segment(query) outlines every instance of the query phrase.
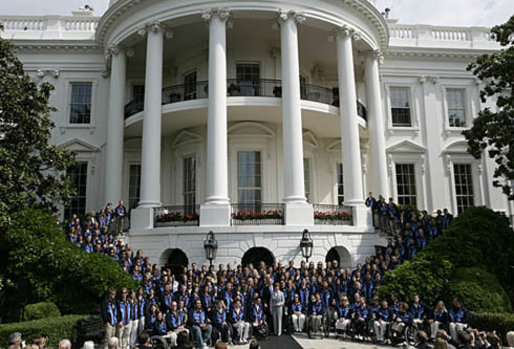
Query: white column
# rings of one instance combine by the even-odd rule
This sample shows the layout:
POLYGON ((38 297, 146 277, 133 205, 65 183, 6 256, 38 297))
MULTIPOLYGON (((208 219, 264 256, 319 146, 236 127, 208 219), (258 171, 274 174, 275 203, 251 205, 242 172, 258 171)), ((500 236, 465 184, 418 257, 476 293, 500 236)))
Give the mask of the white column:
POLYGON ((161 129, 162 107, 162 79, 163 57, 163 36, 164 32, 159 24, 154 24, 149 27, 147 35, 147 46, 145 87, 144 110, 141 164, 141 189, 139 207, 157 207, 161 205, 160 196, 161 129))
POLYGON ((226 23, 230 12, 223 10, 213 10, 202 14, 202 18, 209 22, 209 70, 208 93, 207 140, 207 170, 206 197, 200 212, 200 225, 230 225, 230 208, 228 194, 228 156, 227 133, 227 80, 226 45, 226 23))
POLYGON ((382 59, 381 51, 375 51, 368 54, 366 58, 365 75, 366 96, 370 150, 372 162, 372 170, 375 186, 371 186, 371 191, 375 191, 375 196, 381 195, 385 197, 389 197, 387 168, 385 144, 384 121, 380 86, 379 71, 379 64, 382 59))
POLYGON ((303 15, 291 13, 280 13, 281 43, 282 94, 283 151, 284 161, 283 167, 284 179, 285 225, 300 225, 313 224, 313 212, 312 205, 307 205, 305 194, 303 160, 303 142, 300 85, 300 79, 297 22, 301 23, 306 19, 303 15))
POLYGON ((340 117, 343 167, 344 188, 345 204, 354 206, 354 225, 371 225, 371 216, 363 204, 363 186, 361 172, 361 158, 358 123, 357 104, 354 67, 352 43, 352 39, 355 34, 353 30, 344 26, 339 32, 337 36, 337 52, 339 91, 340 103, 340 117))
POLYGON ((109 102, 109 107, 107 123, 107 140, 105 165, 105 198, 104 196, 105 203, 111 202, 115 205, 118 201, 122 199, 122 179, 123 157, 124 119, 124 102, 126 78, 126 56, 124 50, 117 46, 113 46, 108 49, 112 57, 111 66, 109 102))

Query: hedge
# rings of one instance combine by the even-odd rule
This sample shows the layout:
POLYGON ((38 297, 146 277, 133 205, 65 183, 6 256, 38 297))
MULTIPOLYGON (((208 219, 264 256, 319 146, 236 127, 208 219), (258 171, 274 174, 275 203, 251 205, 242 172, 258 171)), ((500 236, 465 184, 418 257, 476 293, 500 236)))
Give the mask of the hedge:
POLYGON ((59 310, 55 304, 51 302, 39 302, 41 303, 30 304, 24 307, 23 316, 23 320, 26 321, 42 319, 47 318, 51 318, 60 317, 61 315, 59 310))
POLYGON ((22 338, 29 344, 33 338, 46 334, 49 336, 49 347, 57 347, 60 340, 64 338, 68 338, 74 343, 77 335, 75 330, 75 326, 78 320, 89 315, 67 315, 62 317, 42 319, 30 321, 14 323, 11 323, 0 325, 0 347, 8 347, 10 334, 14 332, 19 332, 22 334, 22 338))
POLYGON ((514 331, 514 313, 479 313, 471 312, 470 317, 470 325, 472 328, 476 328, 482 331, 491 331, 496 330, 497 334, 502 338, 503 342, 508 331, 514 331))

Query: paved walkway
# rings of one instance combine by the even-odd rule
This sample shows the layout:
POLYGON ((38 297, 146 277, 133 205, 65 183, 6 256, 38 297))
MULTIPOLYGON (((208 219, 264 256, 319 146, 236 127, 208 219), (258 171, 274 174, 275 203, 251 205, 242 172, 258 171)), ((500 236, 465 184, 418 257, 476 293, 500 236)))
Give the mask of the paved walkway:
MULTIPOLYGON (((361 343, 349 341, 342 341, 337 339, 333 337, 325 339, 309 339, 306 334, 295 334, 293 337, 303 349, 369 349, 386 349, 393 348, 398 349, 398 347, 386 346, 382 345, 378 345, 371 343, 361 343)), ((282 349, 286 349, 285 347, 282 349)))

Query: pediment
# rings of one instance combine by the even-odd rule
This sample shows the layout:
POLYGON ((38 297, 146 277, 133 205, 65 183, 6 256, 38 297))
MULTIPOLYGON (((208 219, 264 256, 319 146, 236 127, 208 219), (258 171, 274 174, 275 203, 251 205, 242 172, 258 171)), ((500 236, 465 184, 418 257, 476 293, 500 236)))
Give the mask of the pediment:
POLYGON ((201 142, 203 139, 203 137, 195 133, 188 130, 183 130, 178 133, 173 142, 173 147, 178 147, 190 144, 197 143, 201 142))
POLYGON ((460 141, 455 141, 451 143, 444 148, 442 152, 445 153, 467 153, 468 145, 467 141, 462 140, 458 140, 460 141))
POLYGON ((270 128, 262 123, 252 122, 241 122, 233 125, 228 129, 228 133, 230 136, 245 137, 259 137, 270 138, 275 136, 275 132, 270 128))
POLYGON ((385 150, 390 153, 396 152, 394 153, 422 153, 426 152, 426 148, 413 142, 408 140, 405 140, 390 146, 385 150))
POLYGON ((60 144, 59 145, 59 146, 77 153, 84 152, 98 152, 99 148, 79 138, 76 138, 69 140, 60 144))

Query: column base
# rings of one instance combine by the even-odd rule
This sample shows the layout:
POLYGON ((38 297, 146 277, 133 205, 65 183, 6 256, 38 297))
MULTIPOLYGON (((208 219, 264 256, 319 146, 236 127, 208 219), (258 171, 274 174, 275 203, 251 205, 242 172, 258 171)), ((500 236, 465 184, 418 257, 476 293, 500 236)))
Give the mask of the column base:
POLYGON ((154 207, 138 207, 132 210, 131 211, 130 220, 131 225, 131 229, 150 229, 154 228, 154 207))
POLYGON ((200 226, 230 226, 230 220, 231 208, 230 204, 227 203, 223 204, 202 204, 200 207, 200 226))
POLYGON ((352 207, 353 221, 353 225, 356 226, 373 227, 372 214, 372 210, 364 205, 363 202, 354 203, 356 202, 345 202, 344 205, 347 206, 352 207))
POLYGON ((312 204, 304 202, 286 202, 285 204, 284 217, 285 225, 294 226, 314 226, 314 213, 312 204))

